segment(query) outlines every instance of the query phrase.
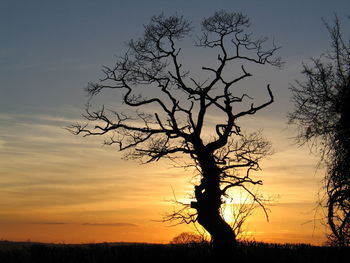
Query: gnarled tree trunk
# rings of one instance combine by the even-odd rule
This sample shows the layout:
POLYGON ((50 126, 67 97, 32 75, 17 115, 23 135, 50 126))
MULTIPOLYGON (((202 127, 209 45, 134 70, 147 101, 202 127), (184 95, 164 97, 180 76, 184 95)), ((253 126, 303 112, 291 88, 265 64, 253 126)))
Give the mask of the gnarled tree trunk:
POLYGON ((221 172, 220 168, 216 166, 213 158, 209 155, 203 156, 200 155, 199 162, 202 173, 201 185, 195 186, 195 195, 197 202, 193 203, 191 207, 197 210, 198 215, 197 219, 199 224, 203 226, 210 234, 215 248, 224 251, 230 250, 236 245, 236 237, 234 232, 230 225, 224 220, 220 212, 220 208, 222 203, 221 197, 222 195, 220 187, 220 176, 221 172))

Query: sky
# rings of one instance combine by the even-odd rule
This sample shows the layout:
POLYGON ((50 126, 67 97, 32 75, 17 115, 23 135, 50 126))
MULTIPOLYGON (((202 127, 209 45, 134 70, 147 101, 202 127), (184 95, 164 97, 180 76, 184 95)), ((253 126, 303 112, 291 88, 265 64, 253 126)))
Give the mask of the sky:
MULTIPOLYGON (((312 57, 316 57, 329 48, 329 37, 321 18, 332 24, 335 12, 347 27, 350 2, 345 0, 327 1, 276 1, 270 0, 220 1, 200 1, 194 0, 164 1, 106 1, 77 0, 73 1, 33 1, 1 0, 0 5, 0 227, 0 239, 74 243, 103 242, 145 242, 166 243, 182 231, 194 231, 190 226, 170 226, 160 221, 165 214, 173 209, 173 192, 179 200, 185 200, 194 187, 189 183, 194 173, 176 168, 165 162, 143 165, 136 162, 121 160, 122 154, 113 148, 102 146, 103 138, 84 138, 70 134, 63 128, 83 120, 81 116, 87 99, 84 89, 89 81, 97 81, 101 76, 102 65, 113 65, 117 56, 126 51, 125 42, 140 37, 143 31, 142 24, 147 24, 152 16, 162 13, 166 15, 180 14, 192 21, 194 28, 199 29, 201 20, 221 9, 231 12, 243 12, 250 18, 253 32, 257 35, 267 36, 283 47, 278 51, 285 64, 282 69, 268 69, 254 73, 255 78, 251 85, 263 88, 269 83, 275 96, 275 102, 252 118, 248 118, 242 123, 250 130, 263 129, 263 135, 273 143, 274 154, 263 161, 261 174, 264 184, 259 191, 271 199, 268 223, 260 210, 247 220, 245 238, 259 241, 321 244, 325 243, 325 226, 320 223, 321 214, 314 213, 325 170, 318 168, 318 157, 310 154, 308 147, 298 147, 292 139, 296 132, 296 128, 287 125, 287 113, 293 109, 289 87, 297 79, 302 80, 301 65, 312 57)), ((210 57, 188 45, 187 63, 193 68, 200 68, 210 57)), ((118 95, 106 99, 118 107, 118 95)), ((261 90, 255 89, 258 99, 264 99, 261 90)))

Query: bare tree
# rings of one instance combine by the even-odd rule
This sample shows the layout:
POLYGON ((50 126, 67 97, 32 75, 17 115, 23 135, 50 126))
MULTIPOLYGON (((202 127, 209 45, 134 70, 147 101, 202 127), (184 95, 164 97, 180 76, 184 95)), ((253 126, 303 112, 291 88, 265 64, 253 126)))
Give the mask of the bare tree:
POLYGON ((306 82, 296 82, 296 85, 291 87, 295 108, 294 112, 289 114, 289 122, 293 124, 297 124, 299 128, 296 139, 299 144, 311 143, 312 148, 319 150, 321 157, 321 161, 325 162, 327 166, 327 172, 325 178, 325 187, 326 195, 325 204, 327 208, 327 220, 331 230, 329 238, 333 244, 346 245, 350 245, 350 113, 350 43, 345 42, 342 35, 340 21, 336 15, 333 27, 324 22, 330 34, 331 40, 331 50, 320 56, 320 58, 312 59, 312 66, 304 64, 302 72, 306 78, 306 82))
POLYGON ((197 39, 195 46, 216 53, 213 66, 203 66, 202 70, 208 79, 202 82, 190 75, 181 62, 182 51, 178 43, 191 33, 192 27, 190 22, 178 15, 167 17, 161 15, 152 17, 150 23, 144 26, 144 36, 137 40, 131 40, 128 44, 128 50, 125 55, 119 58, 114 67, 105 67, 103 71, 106 76, 98 83, 89 83, 86 90, 91 96, 95 96, 104 90, 109 89, 124 92, 122 100, 126 108, 136 109, 134 116, 103 107, 93 111, 89 103, 84 116, 90 123, 73 125, 70 129, 74 134, 81 134, 85 136, 112 134, 106 144, 119 146, 119 151, 127 151, 127 159, 140 159, 144 164, 166 158, 173 160, 188 155, 200 173, 200 179, 194 190, 194 197, 197 201, 191 203, 191 213, 184 215, 179 210, 173 214, 173 218, 188 223, 195 220, 209 232, 216 247, 227 247, 235 244, 235 234, 231 227, 222 217, 220 210, 224 198, 232 187, 241 187, 249 191, 247 184, 262 184, 262 180, 254 180, 251 176, 251 172, 260 170, 259 161, 270 152, 270 143, 264 140, 259 133, 244 134, 238 124, 240 118, 251 115, 271 104, 275 98, 267 84, 267 102, 257 105, 244 103, 251 98, 246 94, 234 94, 233 90, 237 83, 253 76, 245 67, 252 65, 264 65, 281 66, 281 60, 273 55, 278 48, 274 45, 269 49, 263 48, 267 38, 254 39, 248 30, 250 25, 248 17, 240 13, 230 13, 219 11, 202 22, 201 34, 197 39), (217 115, 214 125, 208 120, 209 114, 217 115), (238 64, 238 71, 231 72, 230 66, 238 64), (206 135, 211 127, 214 134, 208 139, 206 135))

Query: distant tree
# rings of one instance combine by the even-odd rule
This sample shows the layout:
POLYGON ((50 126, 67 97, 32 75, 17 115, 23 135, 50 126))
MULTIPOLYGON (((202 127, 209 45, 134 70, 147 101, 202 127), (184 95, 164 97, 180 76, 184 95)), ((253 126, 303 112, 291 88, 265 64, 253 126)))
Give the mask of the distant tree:
POLYGON ((173 244, 195 244, 207 242, 206 241, 202 236, 192 232, 182 232, 182 233, 174 237, 170 243, 173 244))
POLYGON ((327 215, 327 220, 332 233, 329 235, 329 239, 335 244, 344 245, 350 245, 350 43, 345 41, 342 36, 340 21, 336 15, 333 27, 325 22, 331 38, 331 50, 320 56, 321 57, 312 59, 312 65, 310 66, 304 64, 302 72, 306 79, 304 82, 297 81, 295 86, 291 86, 295 108, 293 112, 289 114, 289 122, 298 126, 297 142, 301 145, 309 142, 313 148, 318 149, 321 155, 321 160, 325 162, 327 166, 327 172, 325 178, 325 183, 327 215))
MULTIPOLYGON (((131 159, 140 159, 144 164, 166 158, 177 161, 184 156, 189 156, 199 173, 199 179, 194 191, 195 201, 185 208, 192 212, 183 213, 183 208, 170 215, 171 219, 186 223, 197 222, 209 232, 215 246, 219 248, 230 247, 235 244, 236 237, 231 227, 222 217, 220 209, 231 187, 241 187, 249 191, 247 184, 262 184, 262 180, 254 180, 251 175, 253 171, 260 170, 259 160, 270 153, 270 143, 263 139, 258 131, 248 135, 243 133, 238 123, 239 119, 252 115, 271 104, 275 98, 267 84, 268 100, 260 105, 247 104, 247 100, 252 99, 246 94, 235 94, 234 89, 239 82, 253 75, 245 68, 252 64, 258 66, 264 65, 281 66, 281 60, 273 55, 278 48, 274 45, 269 49, 263 48, 267 38, 254 39, 248 29, 250 25, 248 18, 244 14, 219 11, 212 16, 203 20, 201 33, 196 42, 196 47, 205 49, 209 52, 205 56, 215 53, 212 65, 201 67, 206 79, 202 82, 189 74, 181 62, 182 49, 177 46, 192 30, 191 23, 178 15, 167 17, 161 15, 152 17, 150 23, 144 26, 144 34, 142 38, 129 41, 126 54, 119 58, 114 66, 102 69, 105 75, 98 83, 89 83, 86 90, 90 96, 95 96, 107 89, 123 92, 122 100, 124 112, 109 109, 104 106, 97 110, 92 110, 91 104, 87 106, 85 117, 91 124, 77 124, 68 128, 75 134, 81 134, 85 136, 111 134, 111 138, 105 143, 109 145, 117 144, 120 151, 127 151, 126 158, 131 159), (229 67, 236 64, 240 67, 234 70, 229 67), (134 109, 134 113, 124 113, 128 109, 134 109), (211 128, 213 133, 209 139, 207 135, 211 128), (209 117, 216 116, 214 125, 209 117)), ((255 200, 259 199, 250 192, 255 200)))

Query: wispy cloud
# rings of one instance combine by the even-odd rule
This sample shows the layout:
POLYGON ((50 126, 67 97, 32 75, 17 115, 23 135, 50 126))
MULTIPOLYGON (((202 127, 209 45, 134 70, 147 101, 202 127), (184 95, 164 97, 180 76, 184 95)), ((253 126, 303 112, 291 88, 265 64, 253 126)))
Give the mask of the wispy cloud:
POLYGON ((32 224, 36 224, 51 225, 67 225, 71 223, 63 222, 35 222, 33 223, 29 223, 32 224))
POLYGON ((134 163, 121 160, 118 152, 109 147, 101 147, 102 137, 86 138, 75 136, 61 128, 75 121, 74 118, 57 115, 43 114, 36 115, 26 114, 1 114, 0 122, 0 217, 6 217, 6 222, 16 221, 21 223, 30 222, 42 222, 46 224, 69 222, 76 224, 80 224, 87 220, 94 220, 85 226, 135 227, 135 224, 127 223, 132 216, 136 223, 142 222, 141 217, 149 219, 160 219, 162 211, 158 209, 166 209, 163 201, 171 196, 171 186, 182 185, 182 179, 187 175, 179 174, 178 169, 169 170, 162 164, 143 166, 134 163), (93 223, 102 221, 112 222, 116 220, 122 223, 93 223))
POLYGON ((131 223, 120 222, 118 223, 84 223, 80 225, 89 226, 99 226, 116 227, 138 227, 139 225, 131 223))

